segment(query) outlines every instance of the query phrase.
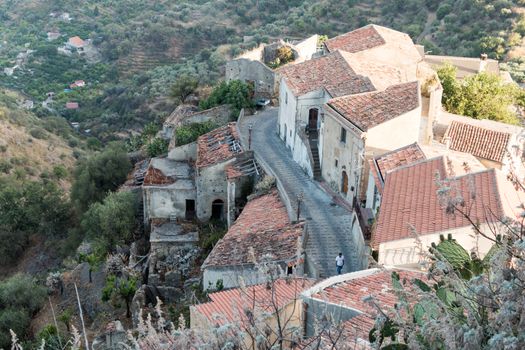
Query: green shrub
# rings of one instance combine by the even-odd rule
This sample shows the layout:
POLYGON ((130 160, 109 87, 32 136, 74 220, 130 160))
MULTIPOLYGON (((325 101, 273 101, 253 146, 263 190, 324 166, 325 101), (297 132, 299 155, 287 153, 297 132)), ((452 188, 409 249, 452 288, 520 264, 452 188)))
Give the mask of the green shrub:
POLYGON ((0 160, 0 172, 7 174, 9 174, 10 170, 14 167, 13 166, 8 160, 1 159, 3 160, 0 160))
POLYGON ((91 203, 102 201, 109 191, 115 191, 125 180, 132 167, 131 163, 127 155, 125 148, 118 144, 111 144, 101 153, 95 155, 81 163, 75 170, 74 175, 74 179, 71 192, 71 197, 78 209, 83 212, 88 208, 91 203))
POLYGON ((37 139, 41 139, 43 140, 48 138, 48 136, 44 130, 40 128, 35 128, 30 130, 30 135, 35 138, 37 139))
POLYGON ((164 139, 156 137, 157 138, 152 139, 147 145, 146 150, 149 157, 155 157, 166 154, 168 151, 168 141, 164 139))
POLYGON ((233 108, 239 110, 243 108, 252 108, 254 105, 252 98, 253 94, 253 87, 244 82, 237 80, 233 80, 228 82, 222 82, 214 88, 212 92, 208 98, 200 102, 200 109, 208 109, 219 105, 228 104, 232 105, 233 108))
POLYGON ((56 179, 63 179, 67 177, 68 173, 66 168, 62 165, 57 165, 53 167, 53 173, 56 179))
POLYGON ((0 283, 0 348, 9 348, 11 344, 11 339, 9 331, 11 329, 16 333, 19 338, 23 340, 27 337, 31 318, 43 305, 47 293, 45 288, 35 283, 32 277, 28 275, 17 274, 0 283))
POLYGON ((187 144, 193 142, 197 140, 199 136, 203 135, 213 130, 217 127, 217 124, 211 120, 210 121, 199 123, 193 123, 186 125, 178 127, 175 131, 175 135, 176 143, 178 146, 187 144))
POLYGON ((94 241, 100 256, 106 255, 104 253, 113 251, 116 248, 117 244, 128 243, 132 236, 137 224, 136 218, 137 202, 135 194, 128 192, 114 192, 107 195, 102 203, 95 203, 90 206, 88 211, 83 215, 81 225, 83 230, 87 236, 94 241))

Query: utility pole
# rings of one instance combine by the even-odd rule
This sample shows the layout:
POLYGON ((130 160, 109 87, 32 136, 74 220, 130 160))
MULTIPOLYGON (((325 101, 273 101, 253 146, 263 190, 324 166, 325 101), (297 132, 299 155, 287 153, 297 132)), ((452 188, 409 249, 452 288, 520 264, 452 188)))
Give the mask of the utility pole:
POLYGON ((304 199, 304 193, 302 190, 301 192, 297 197, 297 220, 295 221, 299 221, 300 217, 301 204, 304 199))
POLYGON ((249 134, 248 145, 248 150, 252 150, 251 149, 252 133, 253 125, 251 122, 248 127, 249 134))

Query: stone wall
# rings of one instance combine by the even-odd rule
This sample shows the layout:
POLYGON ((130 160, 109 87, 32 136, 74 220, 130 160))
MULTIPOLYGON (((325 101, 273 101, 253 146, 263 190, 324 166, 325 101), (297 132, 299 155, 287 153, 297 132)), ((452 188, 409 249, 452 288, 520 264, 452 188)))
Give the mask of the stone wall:
POLYGON ((228 196, 227 189, 228 189, 225 171, 226 166, 234 162, 236 158, 234 158, 227 161, 211 166, 198 169, 196 180, 196 193, 197 201, 196 206, 197 214, 197 218, 202 221, 206 221, 210 220, 212 213, 212 203, 216 200, 221 200, 223 203, 223 219, 226 220, 226 214, 228 196))
POLYGON ((226 81, 237 80, 254 83, 254 98, 266 98, 270 99, 277 94, 278 87, 275 80, 275 74, 272 69, 271 69, 261 62, 243 58, 238 58, 227 62, 226 67, 226 81))
MULTIPOLYGON (((185 189, 175 186, 146 186, 143 188, 144 196, 144 217, 146 225, 150 219, 161 218, 169 219, 171 217, 184 218, 186 211, 186 199, 191 199, 196 200, 196 191, 192 184, 185 189)), ((190 180, 181 180, 185 182, 190 180)))

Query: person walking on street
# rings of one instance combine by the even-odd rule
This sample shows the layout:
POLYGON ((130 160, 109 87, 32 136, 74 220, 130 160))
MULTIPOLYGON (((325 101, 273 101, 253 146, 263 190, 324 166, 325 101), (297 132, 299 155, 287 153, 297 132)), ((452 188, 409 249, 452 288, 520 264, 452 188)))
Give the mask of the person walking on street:
POLYGON ((342 253, 339 253, 335 260, 336 262, 336 267, 338 276, 339 275, 342 273, 342 269, 344 265, 344 255, 343 257, 342 253))

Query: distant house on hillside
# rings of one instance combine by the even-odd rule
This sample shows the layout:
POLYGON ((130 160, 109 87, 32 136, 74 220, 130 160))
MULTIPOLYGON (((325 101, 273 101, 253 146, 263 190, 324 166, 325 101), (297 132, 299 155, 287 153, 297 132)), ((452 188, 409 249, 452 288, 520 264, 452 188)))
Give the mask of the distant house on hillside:
POLYGON ((59 38, 62 35, 58 32, 54 31, 50 32, 47 32, 47 40, 49 41, 53 41, 59 38))
POLYGON ((77 102, 67 102, 65 106, 66 109, 71 110, 75 110, 79 108, 79 103, 77 102))
POLYGON ((279 71, 278 67, 289 64, 296 64, 312 58, 317 51, 318 36, 316 35, 296 43, 287 42, 280 40, 270 44, 262 44, 258 47, 242 54, 227 62, 226 67, 226 80, 240 80, 246 82, 252 86, 254 90, 254 97, 270 99, 278 95, 279 83, 279 71), (281 62, 279 56, 281 52, 286 52, 292 56, 288 62, 281 62))
POLYGON ((69 85, 71 89, 79 87, 84 87, 86 84, 84 80, 76 80, 75 82, 69 85))
POLYGON ((69 38, 67 44, 66 42, 66 47, 70 49, 71 50, 81 50, 86 46, 86 42, 78 36, 74 36, 69 38))

